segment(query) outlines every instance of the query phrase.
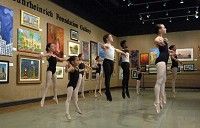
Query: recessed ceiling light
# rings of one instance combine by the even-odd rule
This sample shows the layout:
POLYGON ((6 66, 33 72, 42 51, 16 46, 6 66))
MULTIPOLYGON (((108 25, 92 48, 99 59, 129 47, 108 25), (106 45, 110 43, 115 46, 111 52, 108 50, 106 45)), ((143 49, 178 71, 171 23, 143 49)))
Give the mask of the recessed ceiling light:
POLYGON ((181 0, 180 3, 183 4, 184 2, 185 1, 181 0))

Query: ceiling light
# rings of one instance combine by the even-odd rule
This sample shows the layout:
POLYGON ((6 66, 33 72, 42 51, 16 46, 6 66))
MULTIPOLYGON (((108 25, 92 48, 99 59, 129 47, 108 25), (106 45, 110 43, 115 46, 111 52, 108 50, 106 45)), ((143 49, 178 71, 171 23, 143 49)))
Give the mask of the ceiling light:
POLYGON ((182 0, 180 2, 180 4, 183 4, 185 2, 182 0))
POLYGON ((147 18, 151 17, 150 16, 150 14, 147 14, 147 18))
POLYGON ((188 7, 188 13, 192 12, 190 11, 188 7))
POLYGON ((172 22, 171 17, 169 21, 171 23, 172 22))
POLYGON ((165 8, 166 4, 165 0, 164 1, 163 5, 165 8))
POLYGON ((140 21, 141 20, 144 18, 140 17, 140 21))
POLYGON ((154 21, 152 21, 152 24, 154 24, 154 21))
POLYGON ((150 8, 149 7, 149 4, 147 3, 146 9, 150 8))
POLYGON ((186 20, 188 21, 189 20, 188 15, 186 20))
POLYGON ((146 23, 144 22, 143 20, 142 24, 146 23))
POLYGON ((126 0, 122 0, 124 1, 126 0))
POLYGON ((168 12, 166 12, 166 16, 168 16, 168 12))
POLYGON ((198 14, 199 12, 198 11, 198 7, 196 7, 196 9, 195 13, 198 14))
POLYGON ((198 18, 198 15, 196 13, 195 18, 198 18))

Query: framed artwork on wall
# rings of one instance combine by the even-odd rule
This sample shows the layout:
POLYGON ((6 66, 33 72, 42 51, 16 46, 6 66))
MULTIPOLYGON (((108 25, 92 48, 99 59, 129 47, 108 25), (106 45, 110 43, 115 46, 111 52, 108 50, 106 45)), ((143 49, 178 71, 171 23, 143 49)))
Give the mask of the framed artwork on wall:
POLYGON ((75 43, 70 41, 68 43, 68 55, 71 56, 78 56, 79 54, 79 43, 75 43))
POLYGON ((9 61, 0 60, 0 84, 3 83, 9 83, 9 61))
POLYGON ((19 54, 18 56, 18 60, 17 69, 18 69, 17 74, 18 77, 17 82, 20 83, 41 83, 41 78, 42 80, 41 76, 42 72, 41 60, 37 57, 22 55, 19 54))
POLYGON ((47 23, 47 43, 53 43, 55 47, 55 51, 54 54, 59 57, 62 58, 63 58, 64 52, 64 29, 62 28, 49 23, 47 23))
POLYGON ((137 68, 139 65, 139 50, 131 50, 130 52, 130 56, 131 68, 137 68))
POLYGON ((102 47, 102 43, 100 42, 98 42, 98 54, 103 60, 105 56, 105 55, 104 51, 102 47))
POLYGON ((10 9, 6 7, 0 5, 0 55, 10 56, 14 55, 12 54, 13 48, 13 20, 13 10, 10 9))
POLYGON ((141 68, 141 72, 146 72, 146 65, 142 65, 141 68))
POLYGON ((22 52, 33 53, 39 54, 42 50, 41 49, 41 34, 36 33, 31 31, 25 30, 18 28, 18 32, 17 47, 18 51, 22 52))
POLYGON ((40 28, 40 17, 37 16, 22 10, 21 11, 21 25, 32 29, 39 30, 40 28))
POLYGON ((88 42, 82 41, 82 53, 84 56, 84 61, 89 61, 90 59, 90 44, 88 42))
POLYGON ((184 49, 176 49, 176 53, 179 60, 182 61, 193 61, 193 48, 186 48, 184 49))
POLYGON ((96 42, 90 41, 90 67, 95 68, 96 66, 95 62, 96 63, 95 57, 96 58, 97 55, 98 57, 98 44, 96 42))
POLYGON ((63 79, 64 77, 64 67, 58 66, 56 66, 56 74, 58 79, 63 79))
POLYGON ((183 64, 183 70, 186 71, 194 71, 194 64, 183 64))
POLYGON ((149 70, 149 74, 156 74, 157 72, 157 68, 155 67, 149 67, 148 72, 149 70))
POLYGON ((78 36, 78 31, 76 31, 72 29, 70 29, 70 39, 76 41, 78 41, 79 37, 78 36))
POLYGON ((140 65, 149 65, 149 54, 147 53, 141 53, 140 56, 140 65))
POLYGON ((133 79, 137 79, 138 78, 138 74, 137 70, 131 70, 131 78, 133 79))
POLYGON ((158 57, 160 53, 158 48, 151 48, 150 51, 149 63, 150 65, 154 65, 155 63, 156 58, 158 57))

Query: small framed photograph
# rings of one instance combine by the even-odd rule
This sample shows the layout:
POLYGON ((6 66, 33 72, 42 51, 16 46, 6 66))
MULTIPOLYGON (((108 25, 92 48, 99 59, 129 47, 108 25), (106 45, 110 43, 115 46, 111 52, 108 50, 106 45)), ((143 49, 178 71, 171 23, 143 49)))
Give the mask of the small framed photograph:
POLYGON ((63 79, 64 77, 64 67, 58 66, 56 66, 56 74, 58 79, 63 79))
POLYGON ((37 16, 22 10, 21 11, 21 25, 32 29, 37 30, 39 31, 40 27, 40 17, 37 16))
POLYGON ((186 71, 194 71, 194 64, 183 64, 183 70, 186 71))
POLYGON ((137 70, 131 70, 131 78, 133 79, 137 79, 138 78, 138 74, 137 70))
POLYGON ((3 83, 9 83, 9 61, 0 60, 0 84, 3 83))
POLYGON ((146 65, 142 65, 144 66, 141 66, 141 72, 146 72, 146 65))
POLYGON ((68 43, 68 55, 71 56, 78 56, 79 54, 79 47, 80 49, 79 43, 75 43, 70 41, 68 43))
POLYGON ((78 36, 78 31, 76 31, 72 29, 70 29, 70 39, 73 40, 78 41, 79 37, 78 36))

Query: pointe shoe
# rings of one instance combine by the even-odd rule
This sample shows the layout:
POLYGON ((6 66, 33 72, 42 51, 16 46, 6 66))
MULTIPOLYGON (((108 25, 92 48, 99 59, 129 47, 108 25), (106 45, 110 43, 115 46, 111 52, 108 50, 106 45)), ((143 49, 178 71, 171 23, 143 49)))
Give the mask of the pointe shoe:
POLYGON ((80 110, 76 110, 75 112, 81 115, 82 115, 82 112, 80 110))
POLYGON ((57 105, 58 103, 58 99, 54 97, 53 99, 56 103, 57 105))
POLYGON ((98 92, 100 95, 101 97, 102 95, 101 91, 98 91, 98 92))
POLYGON ((126 92, 122 91, 122 98, 125 99, 125 93, 126 92))
POLYGON ((129 99, 130 97, 129 91, 126 91, 126 94, 129 99))
POLYGON ((176 96, 176 92, 173 92, 173 98, 177 97, 176 96))
POLYGON ((94 95, 95 99, 97 96, 96 92, 94 95))
POLYGON ((71 116, 69 114, 65 114, 66 118, 69 120, 71 120, 71 116))
POLYGON ((44 107, 44 102, 45 101, 41 100, 40 105, 42 107, 44 107))
POLYGON ((160 109, 163 109, 164 106, 162 100, 160 103, 160 109))
POLYGON ((166 104, 167 102, 166 103, 167 98, 165 93, 163 100, 163 103, 166 104))
POLYGON ((154 105, 156 109, 157 114, 161 113, 160 112, 160 107, 159 103, 155 103, 154 101, 154 105))

